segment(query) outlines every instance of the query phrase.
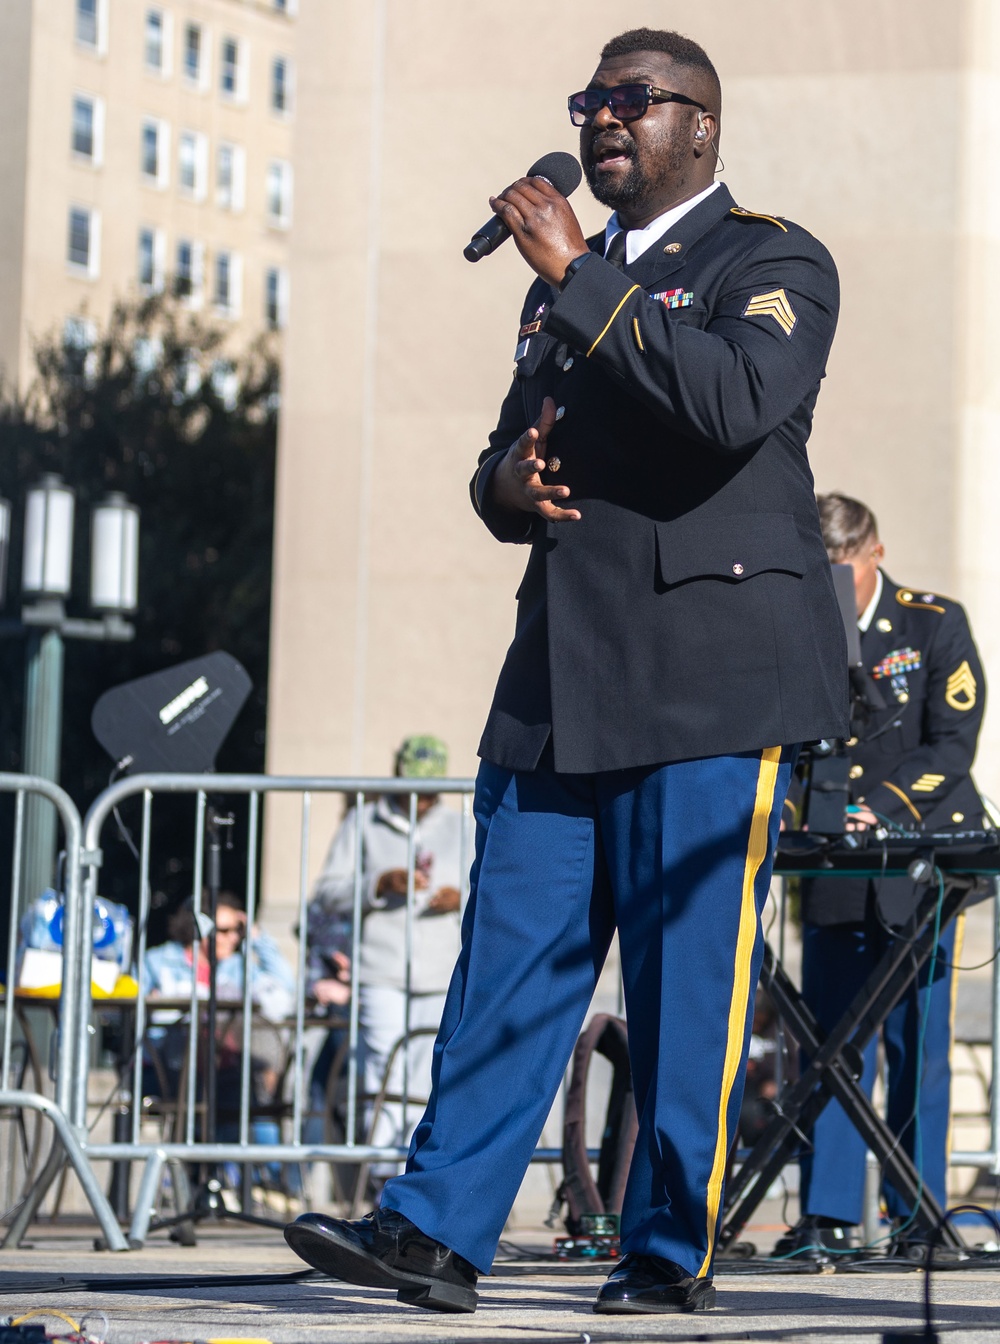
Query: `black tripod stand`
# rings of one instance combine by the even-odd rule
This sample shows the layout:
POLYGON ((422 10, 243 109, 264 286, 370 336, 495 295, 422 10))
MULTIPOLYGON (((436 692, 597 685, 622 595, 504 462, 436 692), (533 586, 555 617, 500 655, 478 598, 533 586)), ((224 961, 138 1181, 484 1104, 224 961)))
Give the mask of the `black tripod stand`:
MULTIPOLYGON (((207 938, 209 976, 206 1021, 204 1084, 204 1139, 209 1145, 217 1140, 218 1100, 218 1063, 216 1033, 218 1016, 216 924, 221 878, 222 835, 225 831, 225 849, 233 850, 232 829, 236 820, 231 813, 223 815, 211 803, 206 809, 206 877, 204 906, 196 919, 198 937, 207 938)), ((251 1190, 250 1166, 242 1164, 241 1209, 232 1211, 225 1203, 219 1163, 203 1164, 201 1178, 187 1209, 168 1218, 151 1220, 149 1232, 170 1228, 172 1238, 185 1245, 196 1245, 195 1225, 206 1220, 238 1222, 281 1229, 284 1222, 246 1212, 251 1190)), ((240 1061, 242 1071, 253 1066, 245 1051, 240 1061)), ((244 976, 251 976, 249 957, 244 956, 244 976)))
MULTIPOLYGON (((943 1213, 895 1136, 876 1112, 860 1085, 863 1050, 936 948, 941 930, 981 893, 983 873, 996 872, 997 858, 991 836, 981 836, 993 852, 982 855, 986 845, 974 845, 976 856, 933 849, 933 842, 963 841, 964 836, 915 836, 897 843, 913 848, 912 861, 901 868, 898 854, 894 867, 925 883, 923 896, 894 946, 887 950, 833 1030, 827 1036, 767 945, 761 980, 793 1034, 811 1057, 807 1069, 779 1097, 774 1116, 728 1187, 719 1247, 725 1251, 735 1240, 828 1101, 835 1097, 878 1160, 882 1171, 912 1208, 915 1225, 930 1237, 937 1230, 943 1213), (936 864, 941 868, 941 892, 933 878, 936 864)), ((860 872, 865 852, 840 851, 831 843, 821 858, 828 870, 860 872)), ((783 858, 780 850, 775 872, 804 872, 801 860, 783 858)), ((961 1237, 947 1224, 940 1232, 941 1245, 962 1247, 961 1237)))

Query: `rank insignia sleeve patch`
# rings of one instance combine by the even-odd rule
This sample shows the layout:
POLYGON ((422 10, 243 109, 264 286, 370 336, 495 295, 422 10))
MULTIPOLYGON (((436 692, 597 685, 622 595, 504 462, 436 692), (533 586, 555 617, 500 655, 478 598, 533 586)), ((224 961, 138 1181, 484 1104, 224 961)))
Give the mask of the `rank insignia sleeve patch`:
POLYGON ((764 294, 756 295, 750 298, 743 312, 743 317, 760 316, 772 317, 790 340, 797 322, 797 317, 783 288, 764 294))
POLYGON ((949 677, 946 684, 945 701, 952 709, 965 712, 972 709, 976 705, 977 685, 976 680, 967 660, 963 662, 949 677))

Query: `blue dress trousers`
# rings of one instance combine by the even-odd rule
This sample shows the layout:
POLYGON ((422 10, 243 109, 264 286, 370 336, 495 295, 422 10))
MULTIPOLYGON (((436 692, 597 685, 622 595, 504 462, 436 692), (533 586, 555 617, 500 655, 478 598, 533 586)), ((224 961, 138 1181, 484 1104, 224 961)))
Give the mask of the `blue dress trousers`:
POLYGON ((395 1209, 486 1272, 576 1040, 618 923, 639 1131, 622 1214, 622 1249, 667 1257, 694 1274, 708 1273, 720 1220, 723 1176, 740 1108, 755 989, 762 955, 760 912, 767 894, 780 814, 795 752, 777 749, 594 774, 558 774, 546 767, 518 773, 482 762, 475 796, 476 851, 461 954, 450 988, 434 1057, 432 1097, 412 1143, 406 1174, 386 1184, 382 1205, 395 1209))

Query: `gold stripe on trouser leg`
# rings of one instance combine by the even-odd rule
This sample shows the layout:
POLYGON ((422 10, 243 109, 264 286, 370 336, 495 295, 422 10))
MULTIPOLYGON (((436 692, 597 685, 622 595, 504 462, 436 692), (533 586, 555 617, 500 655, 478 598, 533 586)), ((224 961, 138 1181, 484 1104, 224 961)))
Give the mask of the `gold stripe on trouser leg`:
MULTIPOLYGON (((955 1035, 955 1026, 957 1002, 959 969, 964 940, 966 915, 963 911, 956 919, 956 930, 953 950, 951 958, 952 968, 952 978, 950 992, 949 1023, 949 1071, 950 1077, 955 1035)), ((953 1144, 953 1119, 951 1103, 949 1094, 949 1115, 946 1142, 946 1177, 953 1144)))
POLYGON ((782 748, 774 747, 762 752, 743 879, 740 916, 718 1118, 717 1139, 712 1169, 707 1190, 707 1217, 708 1249, 697 1277, 706 1275, 713 1256, 723 1181, 730 1144, 727 1122, 729 1101, 741 1058, 750 990, 750 972, 757 925, 755 883, 758 871, 768 851, 768 830, 782 748))

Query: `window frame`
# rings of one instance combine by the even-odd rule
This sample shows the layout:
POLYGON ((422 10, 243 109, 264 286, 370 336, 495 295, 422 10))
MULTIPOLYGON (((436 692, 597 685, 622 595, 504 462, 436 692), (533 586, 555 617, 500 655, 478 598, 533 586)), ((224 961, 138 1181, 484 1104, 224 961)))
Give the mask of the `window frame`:
POLYGON ((205 201, 207 194, 208 168, 208 140, 205 133, 184 128, 179 132, 177 145, 178 155, 178 192, 188 198, 198 202, 205 201), (193 168, 193 180, 189 186, 185 179, 185 146, 188 142, 192 144, 193 150, 191 163, 193 168))
POLYGON ((208 25, 197 20, 187 19, 184 24, 180 54, 182 80, 187 87, 203 92, 207 91, 210 85, 211 57, 211 33, 208 25), (188 44, 188 36, 193 31, 197 31, 200 39, 198 68, 197 74, 192 75, 188 67, 187 57, 189 49, 188 44))
POLYGON ((295 74, 293 58, 283 53, 275 53, 271 59, 270 67, 269 100, 270 110, 273 115, 282 119, 289 119, 294 113, 295 74), (278 88, 277 72, 280 67, 284 72, 283 88, 284 104, 280 106, 275 98, 278 88))
POLYGON ((248 98, 249 80, 249 44, 245 38, 228 33, 221 36, 219 42, 219 72, 218 87, 220 97, 228 103, 245 104, 248 98), (225 86, 227 64, 225 57, 226 46, 232 42, 236 55, 233 85, 232 91, 225 86))
POLYGON ((101 229, 101 218, 100 211, 92 206, 70 203, 67 214, 66 263, 69 273, 77 277, 96 281, 100 275, 101 229), (87 258, 85 262, 74 259, 72 254, 74 223, 74 214, 87 219, 87 258))
POLYGON ((274 331, 282 331, 287 327, 289 303, 289 273, 287 267, 274 264, 265 267, 264 286, 264 320, 268 329, 274 331), (273 276, 275 283, 275 314, 273 320, 271 313, 271 281, 273 276))
POLYGON ((200 309, 204 301, 204 270, 205 248, 203 242, 186 236, 179 236, 174 251, 175 263, 173 282, 174 293, 188 308, 200 309), (181 277, 179 265, 180 252, 183 247, 190 248, 190 289, 183 294, 178 287, 181 277))
POLYGON ((213 262, 212 287, 212 305, 218 315, 231 320, 237 320, 242 314, 243 267, 241 254, 230 248, 221 248, 216 251, 213 262), (221 297, 219 284, 220 268, 224 260, 227 265, 227 291, 225 299, 221 297))
POLYGON ((276 229, 288 230, 292 225, 294 194, 294 180, 293 167, 290 160, 274 158, 268 161, 265 178, 265 206, 268 226, 276 229), (276 171, 280 185, 278 193, 280 209, 276 211, 272 209, 272 178, 276 171))
POLYGON ((163 230, 155 226, 139 225, 137 280, 139 289, 146 294, 158 294, 164 291, 166 280, 166 236, 163 230), (151 242, 151 273, 149 281, 143 278, 141 265, 144 236, 148 236, 151 242))
POLYGON ((167 190, 170 183, 170 158, 171 130, 170 123, 160 118, 144 115, 140 124, 140 176, 143 183, 161 191, 167 190), (146 131, 153 128, 156 135, 156 173, 147 172, 145 165, 145 141, 146 131))
POLYGON ((216 148, 215 191, 215 202, 218 208, 234 213, 239 213, 244 210, 246 201, 246 151, 242 145, 232 140, 224 140, 219 142, 216 148), (231 182, 228 191, 221 185, 220 178, 221 159, 224 152, 231 154, 231 182))
POLYGON ((108 7, 107 0, 93 0, 94 12, 94 41, 81 37, 80 25, 81 19, 81 5, 85 0, 74 0, 74 38, 76 46, 82 50, 103 57, 107 52, 108 7))
POLYGON ((103 166, 104 156, 105 111, 103 98, 83 90, 76 89, 71 93, 70 154, 74 162, 97 168, 103 166), (77 104, 89 104, 91 113, 91 150, 89 154, 77 148, 76 141, 76 114, 77 104))
POLYGON ((146 4, 143 13, 143 67, 146 73, 161 79, 167 79, 172 75, 173 35, 173 15, 161 4, 146 4), (152 15, 157 15, 160 20, 160 63, 154 66, 149 60, 149 20, 152 15))

